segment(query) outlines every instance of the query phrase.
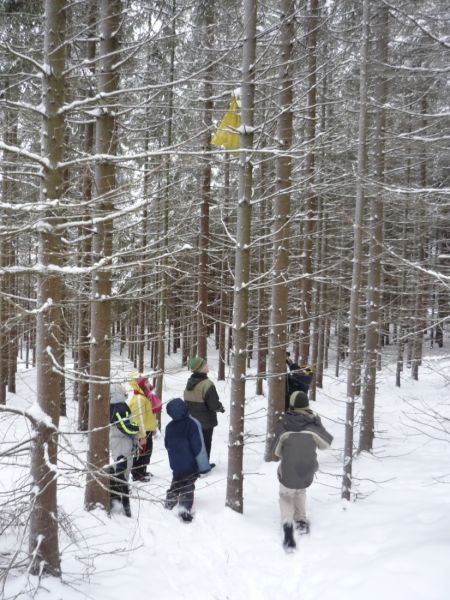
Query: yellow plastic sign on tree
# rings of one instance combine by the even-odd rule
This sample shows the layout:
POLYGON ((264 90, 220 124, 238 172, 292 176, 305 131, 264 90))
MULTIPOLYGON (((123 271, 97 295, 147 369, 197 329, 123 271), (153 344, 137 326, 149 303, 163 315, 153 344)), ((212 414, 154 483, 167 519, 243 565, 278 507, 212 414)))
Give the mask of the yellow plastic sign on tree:
POLYGON ((226 151, 232 151, 240 148, 240 137, 239 130, 241 122, 239 106, 237 97, 233 96, 229 109, 223 118, 216 132, 211 140, 211 144, 223 147, 226 151))

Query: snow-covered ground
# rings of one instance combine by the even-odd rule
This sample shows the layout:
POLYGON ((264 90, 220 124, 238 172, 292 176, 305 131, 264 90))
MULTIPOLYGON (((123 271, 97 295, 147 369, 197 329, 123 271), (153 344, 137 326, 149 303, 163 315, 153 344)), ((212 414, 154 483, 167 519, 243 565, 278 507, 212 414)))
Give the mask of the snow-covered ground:
MULTIPOLYGON (((424 360, 419 382, 413 382, 405 372, 401 389, 396 388, 394 368, 387 363, 379 377, 376 419, 377 435, 373 454, 360 456, 354 461, 354 502, 343 502, 340 493, 345 406, 345 373, 337 381, 330 370, 314 407, 335 439, 332 448, 319 454, 320 470, 307 495, 307 509, 312 533, 299 539, 296 552, 287 556, 281 545, 276 464, 263 462, 265 423, 265 397, 256 397, 254 379, 247 386, 244 510, 242 516, 225 507, 230 380, 215 383, 226 409, 214 434, 211 460, 218 464, 215 469, 196 483, 195 520, 187 525, 161 506, 171 477, 162 435, 156 437, 150 470, 154 475, 149 483, 133 484, 131 519, 115 514, 110 518, 100 511, 86 513, 83 509, 83 477, 79 471, 87 437, 76 433, 76 407, 69 401, 69 417, 62 420, 66 448, 76 450, 73 454, 61 451, 59 502, 63 519, 60 537, 63 579, 45 578, 36 593, 37 580, 19 569, 12 569, 0 589, 3 598, 122 600, 126 598, 154 598, 158 600, 362 600, 448 600, 450 593, 450 448, 449 420, 450 356, 432 354, 424 360)), ((23 408, 36 401, 34 370, 20 370, 17 395, 8 395, 10 405, 23 408)), ((163 400, 182 395, 188 372, 179 367, 179 355, 170 356, 163 400)), ((0 493, 26 485, 29 460, 21 456, 22 467, 1 465, 0 493)), ((25 437, 28 427, 21 416, 0 417, 0 444, 25 437)), ((20 545, 20 531, 8 530, 0 538, 0 562, 5 565, 20 545)), ((132 366, 118 358, 115 367, 117 373, 132 372, 132 366)), ((216 381, 215 353, 211 347, 211 378, 216 381)), ((23 550, 28 549, 25 535, 23 550)))

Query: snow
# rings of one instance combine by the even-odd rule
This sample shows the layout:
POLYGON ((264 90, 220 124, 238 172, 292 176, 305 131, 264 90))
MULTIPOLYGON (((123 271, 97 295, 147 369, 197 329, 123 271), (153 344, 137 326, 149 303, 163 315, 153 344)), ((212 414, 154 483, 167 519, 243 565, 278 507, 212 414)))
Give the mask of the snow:
MULTIPOLYGON (((266 421, 266 398, 254 395, 255 379, 247 381, 244 511, 241 515, 225 507, 231 375, 229 370, 226 382, 217 382, 216 350, 209 348, 210 375, 228 412, 218 415, 219 424, 214 433, 211 459, 218 466, 196 483, 195 518, 191 524, 181 523, 175 511, 166 511, 162 504, 171 476, 162 435, 156 436, 150 469, 154 476, 149 483, 133 484, 131 520, 118 513, 109 517, 100 510, 88 513, 83 510, 84 477, 81 460, 86 450, 87 436, 76 432, 76 406, 68 399, 69 416, 61 420, 64 450, 60 450, 59 481, 59 505, 64 524, 60 531, 63 579, 46 577, 37 591, 38 579, 26 574, 24 568, 10 570, 3 592, 5 598, 76 600, 86 598, 113 600, 150 595, 160 600, 323 600, 447 600, 450 596, 450 454, 448 386, 450 356, 433 349, 423 362, 418 383, 404 373, 401 388, 395 388, 395 361, 386 360, 378 381, 375 452, 357 457, 353 463, 352 484, 353 502, 341 500, 341 490, 346 392, 345 374, 336 380, 331 364, 313 407, 322 417, 324 425, 335 437, 331 449, 319 453, 320 471, 307 493, 307 510, 311 523, 311 534, 297 539, 297 551, 288 555, 282 550, 278 503, 277 464, 263 462, 266 421)), ((18 377, 17 395, 8 394, 8 404, 17 408, 36 407, 35 370, 22 368, 18 377)), ((189 372, 179 366, 180 354, 168 357, 163 402, 181 395, 189 372)), ((3 446, 18 442, 30 433, 22 415, 0 415, 0 439, 3 446)), ((25 482, 29 459, 22 455, 16 461, 3 459, 0 493, 25 482)), ((20 547, 27 550, 27 537, 12 528, 3 533, 0 540, 0 564, 5 565, 9 554, 20 547)), ((126 359, 116 356, 112 371, 125 374, 135 371, 126 359)), ((163 424, 169 420, 163 409, 163 424)))

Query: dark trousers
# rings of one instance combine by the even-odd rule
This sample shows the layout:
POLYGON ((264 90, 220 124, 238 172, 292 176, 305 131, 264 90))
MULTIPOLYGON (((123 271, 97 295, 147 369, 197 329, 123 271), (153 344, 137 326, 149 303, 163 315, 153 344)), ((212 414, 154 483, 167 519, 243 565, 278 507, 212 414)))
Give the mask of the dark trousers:
POLYGON ((192 508, 194 499, 195 483, 198 476, 195 474, 190 476, 181 478, 173 477, 171 485, 166 494, 166 500, 165 507, 170 510, 174 508, 177 502, 185 509, 190 512, 192 508))
POLYGON ((127 458, 120 456, 115 468, 112 466, 110 473, 111 476, 110 481, 110 509, 111 511, 114 501, 121 502, 126 516, 131 517, 129 489, 126 473, 127 465, 127 458))
POLYGON ((132 475, 133 479, 139 479, 147 474, 147 466, 149 465, 152 453, 153 447, 153 437, 152 439, 153 432, 146 432, 146 447, 144 452, 140 453, 140 452, 133 458, 132 475))
POLYGON ((208 459, 209 461, 211 450, 212 439, 213 433, 213 428, 209 429, 202 429, 203 436, 208 459))

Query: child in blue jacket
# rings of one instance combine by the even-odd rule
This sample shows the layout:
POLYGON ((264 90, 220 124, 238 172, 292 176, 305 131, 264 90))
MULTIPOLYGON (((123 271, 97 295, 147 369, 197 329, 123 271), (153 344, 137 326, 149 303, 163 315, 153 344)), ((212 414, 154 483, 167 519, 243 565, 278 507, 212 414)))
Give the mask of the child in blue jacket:
POLYGON ((180 507, 180 516, 183 521, 189 522, 194 518, 191 512, 194 500, 195 482, 199 474, 206 473, 211 469, 205 447, 200 423, 190 415, 186 403, 180 398, 176 398, 169 401, 166 407, 167 413, 173 420, 166 426, 165 437, 165 446, 168 452, 170 466, 173 473, 171 487, 167 490, 165 507, 171 511, 178 502, 180 507))

